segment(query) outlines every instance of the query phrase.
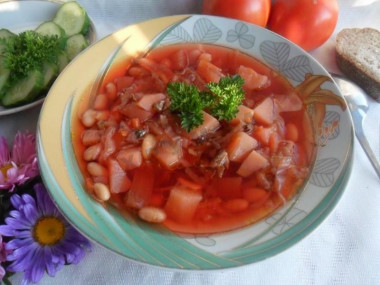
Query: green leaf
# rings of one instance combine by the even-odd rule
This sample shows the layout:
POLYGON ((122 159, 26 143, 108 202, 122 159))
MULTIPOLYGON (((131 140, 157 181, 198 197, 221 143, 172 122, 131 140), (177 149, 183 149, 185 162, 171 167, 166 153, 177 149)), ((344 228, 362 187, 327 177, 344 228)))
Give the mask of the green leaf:
POLYGON ((203 104, 198 89, 194 85, 190 85, 186 83, 182 82, 173 82, 168 84, 167 89, 171 102, 170 109, 173 112, 179 113, 180 118, 182 127, 188 132, 192 129, 202 124, 203 122, 202 109, 203 111, 203 104))
POLYGON ((219 83, 210 83, 205 86, 209 89, 205 91, 201 91, 194 85, 183 82, 170 82, 167 87, 167 92, 170 98, 171 103, 170 108, 171 111, 178 114, 180 118, 182 127, 188 132, 194 128, 200 126, 203 122, 202 110, 209 110, 211 114, 219 120, 224 120, 228 121, 234 118, 238 112, 238 108, 244 98, 244 91, 242 88, 244 81, 239 75, 222 77, 219 83))
POLYGON ((211 114, 219 120, 224 120, 229 121, 233 119, 236 115, 238 111, 238 107, 242 104, 242 100, 244 99, 244 92, 242 88, 244 81, 238 74, 234 76, 227 76, 220 79, 219 83, 210 83, 206 85, 214 95, 216 97, 210 109, 211 114))
POLYGON ((31 30, 28 30, 8 39, 6 47, 4 48, 3 55, 5 58, 5 65, 11 72, 11 80, 16 80, 26 76, 31 70, 42 70, 42 66, 43 62, 57 63, 59 53, 63 50, 64 46, 62 39, 55 35, 43 35, 31 30))

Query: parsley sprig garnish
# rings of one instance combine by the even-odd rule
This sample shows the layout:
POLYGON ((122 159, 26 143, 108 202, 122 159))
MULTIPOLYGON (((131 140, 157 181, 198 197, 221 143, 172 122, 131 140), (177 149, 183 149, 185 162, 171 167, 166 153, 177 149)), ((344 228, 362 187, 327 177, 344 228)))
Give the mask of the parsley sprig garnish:
POLYGON ((212 82, 206 85, 214 96, 214 99, 212 103, 209 107, 210 109, 210 113, 219 120, 224 120, 229 121, 233 119, 236 115, 244 97, 244 92, 242 88, 244 81, 239 75, 230 76, 222 77, 218 83, 212 82))
POLYGON ((178 114, 180 118, 182 127, 188 132, 199 126, 203 123, 203 118, 202 111, 206 110, 220 121, 222 120, 231 121, 236 115, 244 97, 244 91, 242 87, 245 81, 238 75, 222 77, 218 83, 210 83, 206 84, 206 90, 201 91, 194 85, 183 82, 172 82, 167 85, 167 92, 171 100, 170 110, 178 114))
POLYGON ((42 65, 44 62, 57 63, 57 59, 60 51, 63 51, 66 42, 57 36, 53 36, 43 35, 31 30, 28 30, 5 40, 6 45, 3 52, 6 67, 11 71, 11 79, 14 80, 24 77, 32 70, 42 70, 42 65))

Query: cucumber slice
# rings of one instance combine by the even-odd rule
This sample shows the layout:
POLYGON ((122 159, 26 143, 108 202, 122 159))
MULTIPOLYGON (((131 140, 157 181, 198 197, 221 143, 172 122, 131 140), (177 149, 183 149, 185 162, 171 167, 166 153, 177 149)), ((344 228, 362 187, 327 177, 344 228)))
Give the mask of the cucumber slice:
POLYGON ((6 39, 10 37, 16 36, 16 35, 7 29, 2 28, 1 30, 0 28, 0 38, 4 38, 6 39))
POLYGON ((59 37, 60 38, 65 36, 65 31, 58 25, 52 21, 48 21, 41 24, 37 27, 35 31, 43 35, 47 35, 50 36, 55 35, 59 37))
POLYGON ((0 99, 4 96, 7 88, 7 84, 10 73, 10 70, 5 67, 4 58, 2 57, 0 57, 0 99))
POLYGON ((15 82, 7 91, 5 95, 1 100, 3 107, 10 107, 18 105, 32 101, 39 93, 43 86, 43 76, 41 72, 37 70, 33 70, 24 78, 15 82))
POLYGON ((58 74, 58 67, 56 64, 48 62, 44 62, 42 66, 43 82, 43 89, 45 89, 49 88, 58 74))
POLYGON ((5 39, 0 38, 0 56, 4 54, 5 52, 5 51, 7 44, 5 39))
POLYGON ((7 39, 11 38, 12 37, 16 36, 16 35, 7 29, 3 29, 5 28, 1 29, 0 30, 0 55, 2 55, 7 45, 7 39))
POLYGON ((66 53, 69 59, 70 60, 71 60, 78 54, 88 46, 88 43, 84 36, 81 34, 77 34, 73 36, 72 36, 67 39, 66 46, 66 53))
POLYGON ((57 64, 58 68, 58 72, 60 73, 65 68, 69 62, 69 60, 67 54, 65 52, 61 52, 58 56, 57 64))
POLYGON ((57 24, 64 29, 65 32, 68 37, 79 33, 86 34, 88 30, 90 22, 87 14, 85 10, 75 1, 70 1, 72 2, 67 2, 60 7, 57 12, 53 20, 57 24))

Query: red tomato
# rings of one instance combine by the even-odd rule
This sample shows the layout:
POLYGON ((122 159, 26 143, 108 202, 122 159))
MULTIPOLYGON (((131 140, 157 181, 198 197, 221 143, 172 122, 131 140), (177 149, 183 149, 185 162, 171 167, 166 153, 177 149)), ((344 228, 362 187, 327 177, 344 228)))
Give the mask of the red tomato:
POLYGON ((220 16, 237 19, 255 24, 260 26, 265 27, 268 22, 271 4, 271 0, 203 0, 202 13, 204 14, 220 16))
POLYGON ((321 45, 330 37, 334 30, 338 19, 339 8, 337 0, 278 0, 273 3, 268 26, 269 29, 285 37, 308 51, 314 49, 321 45))

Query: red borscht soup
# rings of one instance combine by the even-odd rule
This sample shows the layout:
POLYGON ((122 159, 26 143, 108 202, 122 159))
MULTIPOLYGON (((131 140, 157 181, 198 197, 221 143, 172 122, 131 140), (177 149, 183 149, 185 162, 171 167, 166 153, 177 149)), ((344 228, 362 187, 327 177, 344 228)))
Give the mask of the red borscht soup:
MULTIPOLYGON (((148 222, 162 223, 172 231, 184 233, 215 233, 229 231, 249 225, 267 216, 294 196, 303 184, 308 174, 314 151, 313 131, 303 102, 289 82, 280 74, 257 60, 237 50, 206 44, 178 44, 153 49, 147 55, 127 61, 114 69, 106 79, 99 93, 79 115, 73 131, 75 153, 85 179, 86 189, 100 202, 108 201, 120 209, 126 210, 148 222), (171 109, 171 98, 168 93, 168 86, 174 82, 181 82, 199 92, 200 96, 209 82, 219 83, 225 76, 238 76, 244 80, 242 87, 244 98, 236 110, 234 117, 229 120, 219 119, 206 107, 200 111, 201 124, 189 130, 185 129, 181 114, 171 109)), ((194 99, 184 103, 186 108, 197 108, 194 99)), ((195 115, 187 120, 196 120, 195 115)))

